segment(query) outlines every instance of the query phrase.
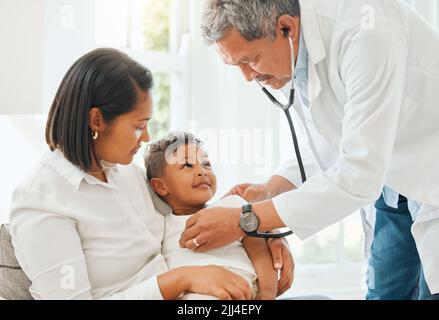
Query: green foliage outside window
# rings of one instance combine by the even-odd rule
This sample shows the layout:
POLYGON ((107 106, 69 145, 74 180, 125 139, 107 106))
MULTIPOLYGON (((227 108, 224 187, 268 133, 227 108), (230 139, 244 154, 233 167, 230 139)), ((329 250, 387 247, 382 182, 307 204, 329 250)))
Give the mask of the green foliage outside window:
MULTIPOLYGON (((170 26, 171 0, 149 0, 145 8, 144 17, 144 27, 143 31, 144 39, 144 49, 154 51, 169 52, 170 26)), ((161 137, 169 130, 170 124, 170 100, 171 90, 170 75, 162 73, 154 73, 154 79, 155 83, 154 90, 154 106, 155 106, 153 119, 150 128, 150 134, 153 139, 161 137)))

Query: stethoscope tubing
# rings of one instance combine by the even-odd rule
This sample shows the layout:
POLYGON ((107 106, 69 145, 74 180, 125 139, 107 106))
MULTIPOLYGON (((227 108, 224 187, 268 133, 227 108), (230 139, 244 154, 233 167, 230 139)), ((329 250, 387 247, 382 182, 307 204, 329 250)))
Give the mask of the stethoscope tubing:
MULTIPOLYGON (((261 87, 263 92, 275 106, 284 111, 285 115, 287 119, 291 134, 294 146, 294 149, 300 172, 302 181, 302 183, 305 183, 307 179, 305 170, 301 154, 296 132, 294 124, 291 115, 290 110, 292 106, 294 108, 295 97, 294 74, 294 65, 295 61, 294 56, 294 49, 293 44, 291 38, 289 38, 292 55, 292 87, 290 93, 289 100, 287 104, 283 104, 278 101, 266 88, 257 81, 257 82, 261 87)), ((256 232, 254 237, 267 238, 283 238, 293 234, 292 230, 287 232, 277 234, 273 233, 262 233, 256 232)))

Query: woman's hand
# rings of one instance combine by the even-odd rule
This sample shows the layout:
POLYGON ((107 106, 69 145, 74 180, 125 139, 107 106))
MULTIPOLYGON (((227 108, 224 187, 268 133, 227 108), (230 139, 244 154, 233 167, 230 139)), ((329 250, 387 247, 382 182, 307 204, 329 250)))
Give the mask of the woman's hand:
POLYGON ((215 266, 207 266, 205 267, 189 267, 191 270, 186 270, 185 275, 187 278, 188 282, 186 291, 188 292, 208 295, 217 297, 221 300, 252 300, 252 292, 248 283, 245 279, 238 275, 221 267, 215 266))
POLYGON ((281 295, 287 291, 292 285, 294 278, 294 269, 295 267, 293 257, 290 251, 289 246, 285 239, 270 239, 266 242, 271 252, 275 270, 280 270, 280 278, 278 282, 278 289, 277 296, 281 295))
POLYGON ((180 246, 197 252, 205 252, 222 247, 242 238, 245 234, 240 227, 241 208, 231 208, 213 207, 204 209, 193 215, 187 220, 185 230, 182 234, 180 240, 180 246))

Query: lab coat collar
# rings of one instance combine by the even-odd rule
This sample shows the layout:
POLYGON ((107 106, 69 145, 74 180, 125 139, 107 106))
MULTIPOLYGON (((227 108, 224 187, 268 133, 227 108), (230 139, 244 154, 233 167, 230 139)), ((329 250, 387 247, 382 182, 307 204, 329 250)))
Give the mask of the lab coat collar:
POLYGON ((301 23, 301 27, 303 31, 304 38, 308 52, 310 61, 313 65, 317 64, 325 58, 326 58, 326 53, 321 33, 318 24, 316 10, 314 4, 312 0, 299 0, 300 8, 301 12, 300 17, 301 23))
POLYGON ((320 80, 316 68, 317 64, 326 58, 326 52, 317 19, 316 9, 312 0, 299 0, 301 12, 300 16, 301 26, 306 47, 308 52, 309 62, 308 68, 309 92, 310 108, 313 109, 314 102, 318 97, 322 89, 320 80))
POLYGON ((301 26, 300 31, 300 38, 299 42, 298 55, 296 64, 295 69, 296 75, 299 70, 305 69, 308 70, 308 52, 305 43, 303 35, 303 30, 301 26))
MULTIPOLYGON (((78 191, 81 184, 84 180, 91 184, 102 184, 97 179, 89 175, 66 159, 63 153, 58 148, 52 152, 51 151, 47 152, 43 158, 43 162, 52 168, 56 171, 62 176, 78 191)), ((102 161, 101 164, 102 167, 107 176, 108 176, 110 172, 118 172, 118 165, 112 164, 102 161)), ((111 184, 104 184, 108 187, 111 187, 111 184)))

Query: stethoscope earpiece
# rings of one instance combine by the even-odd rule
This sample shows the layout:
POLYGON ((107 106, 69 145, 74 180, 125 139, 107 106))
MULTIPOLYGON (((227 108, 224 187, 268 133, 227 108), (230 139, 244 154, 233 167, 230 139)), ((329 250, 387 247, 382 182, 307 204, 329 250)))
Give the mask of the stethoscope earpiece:
POLYGON ((290 35, 290 29, 289 27, 285 27, 281 29, 283 37, 288 38, 288 40, 290 45, 292 60, 292 68, 291 66, 292 74, 292 79, 294 79, 295 61, 294 49, 292 37, 291 39, 290 35))

